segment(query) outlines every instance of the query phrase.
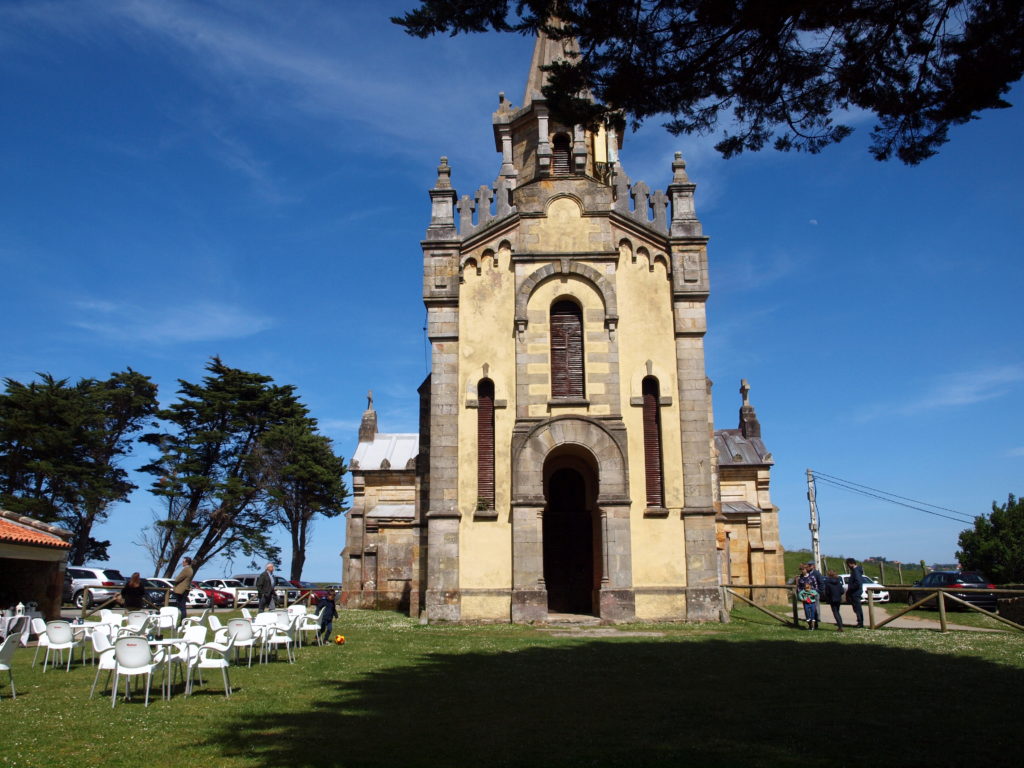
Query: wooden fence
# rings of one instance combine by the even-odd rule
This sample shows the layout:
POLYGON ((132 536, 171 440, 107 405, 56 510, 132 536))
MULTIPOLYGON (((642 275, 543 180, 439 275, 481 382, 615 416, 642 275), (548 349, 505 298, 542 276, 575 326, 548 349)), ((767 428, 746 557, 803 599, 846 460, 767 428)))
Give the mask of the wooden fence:
MULTIPOLYGON (((950 600, 969 609, 994 619, 1014 629, 1024 631, 1024 627, 991 611, 986 610, 957 597, 957 594, 972 593, 991 595, 1020 596, 1024 595, 1024 590, 1013 589, 924 588, 916 587, 899 587, 908 593, 924 593, 919 599, 879 622, 875 621, 875 600, 871 590, 865 590, 865 598, 862 602, 867 608, 867 629, 880 629, 896 619, 934 599, 937 601, 940 627, 938 631, 948 631, 947 608, 946 601, 950 600)), ((797 597, 797 589, 792 585, 742 584, 722 585, 723 597, 727 594, 739 599, 784 624, 796 627, 800 626, 799 606, 800 602, 797 597), (757 604, 749 598, 737 592, 737 589, 752 589, 784 590, 789 592, 792 608, 792 618, 786 617, 757 604)))

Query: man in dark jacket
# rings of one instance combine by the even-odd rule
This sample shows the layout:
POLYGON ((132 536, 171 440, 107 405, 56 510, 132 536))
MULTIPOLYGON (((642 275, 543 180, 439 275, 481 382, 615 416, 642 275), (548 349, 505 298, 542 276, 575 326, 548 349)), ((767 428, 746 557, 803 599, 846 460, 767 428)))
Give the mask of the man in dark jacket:
POLYGON ((852 558, 847 558, 846 563, 849 576, 846 595, 849 603, 852 607, 857 620, 856 628, 864 628, 863 612, 861 604, 863 593, 863 568, 852 558))
POLYGON ((183 566, 174 579, 172 591, 176 606, 179 610, 179 621, 183 620, 186 616, 186 608, 188 595, 194 575, 194 571, 192 567, 192 560, 189 556, 182 559, 183 566))
POLYGON ((258 610, 262 612, 268 608, 272 610, 276 607, 275 580, 273 575, 274 571, 274 564, 268 563, 264 571, 259 576, 256 581, 256 588, 258 596, 258 610))
POLYGON ((335 595, 334 591, 330 591, 320 598, 316 605, 317 611, 320 616, 320 625, 319 636, 322 641, 329 641, 329 637, 333 629, 333 619, 338 616, 335 604, 335 595))

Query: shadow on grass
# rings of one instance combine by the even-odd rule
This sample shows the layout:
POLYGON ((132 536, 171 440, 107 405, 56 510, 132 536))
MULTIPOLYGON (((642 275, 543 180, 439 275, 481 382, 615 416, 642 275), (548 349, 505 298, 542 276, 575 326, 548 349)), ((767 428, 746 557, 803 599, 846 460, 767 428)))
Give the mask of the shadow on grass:
POLYGON ((267 713, 222 723, 212 742, 226 756, 245 756, 263 766, 533 766, 882 765, 1017 765, 1019 745, 1011 731, 1024 672, 976 659, 865 645, 771 641, 737 642, 706 640, 702 642, 591 642, 489 654, 430 654, 410 666, 388 668, 350 681, 326 680, 312 710, 276 711, 271 699, 267 713))

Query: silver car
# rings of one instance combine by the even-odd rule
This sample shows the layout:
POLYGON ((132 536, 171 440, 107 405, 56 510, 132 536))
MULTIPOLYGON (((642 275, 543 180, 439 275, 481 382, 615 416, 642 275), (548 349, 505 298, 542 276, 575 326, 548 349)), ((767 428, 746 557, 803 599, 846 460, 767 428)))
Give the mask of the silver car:
POLYGON ((78 608, 82 608, 89 604, 101 604, 119 595, 126 581, 123 575, 116 569, 110 569, 76 566, 69 566, 66 571, 67 577, 70 581, 70 601, 78 608))

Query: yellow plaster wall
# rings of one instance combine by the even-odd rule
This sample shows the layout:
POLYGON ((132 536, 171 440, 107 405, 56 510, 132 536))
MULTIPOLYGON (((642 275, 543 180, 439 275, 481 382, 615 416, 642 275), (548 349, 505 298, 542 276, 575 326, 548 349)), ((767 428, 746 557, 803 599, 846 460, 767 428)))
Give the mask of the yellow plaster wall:
POLYGON ((510 620, 511 612, 511 599, 509 595, 482 595, 462 594, 461 599, 461 619, 469 621, 501 621, 506 622, 510 620))
POLYGON ((460 526, 460 585, 467 588, 508 588, 511 583, 511 532, 509 520, 511 449, 511 438, 515 417, 515 344, 511 332, 514 322, 514 276, 511 270, 509 249, 490 244, 469 255, 476 263, 463 270, 459 322, 460 344, 459 367, 459 446, 458 507, 462 515, 460 526), (488 367, 487 375, 495 384, 495 401, 506 401, 506 407, 495 408, 495 507, 498 512, 498 520, 474 520, 477 500, 477 409, 466 407, 467 398, 476 398, 476 385, 483 376, 485 363, 488 367), (495 256, 482 256, 488 250, 495 256))
POLYGON ((681 594, 674 595, 652 594, 642 594, 636 594, 635 601, 636 618, 643 621, 676 620, 685 615, 686 607, 685 595, 681 594))
MULTIPOLYGON (((636 586, 681 586, 686 584, 685 565, 684 524, 679 514, 684 505, 681 444, 679 430, 678 392, 670 281, 667 274, 665 252, 654 244, 617 231, 614 238, 617 245, 626 238, 629 242, 620 246, 616 282, 620 322, 618 328, 621 412, 627 428, 630 474, 633 581, 636 586), (671 397, 673 404, 661 407, 664 504, 670 511, 668 517, 645 518, 646 500, 642 407, 631 405, 631 398, 641 397, 641 381, 647 375, 647 360, 652 361, 652 374, 658 378, 661 395, 671 397)), ((678 614, 683 598, 662 595, 637 596, 637 615, 648 619, 678 614)))

